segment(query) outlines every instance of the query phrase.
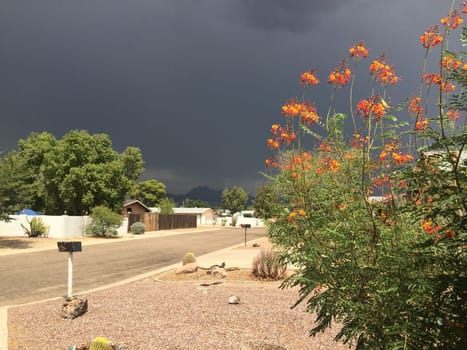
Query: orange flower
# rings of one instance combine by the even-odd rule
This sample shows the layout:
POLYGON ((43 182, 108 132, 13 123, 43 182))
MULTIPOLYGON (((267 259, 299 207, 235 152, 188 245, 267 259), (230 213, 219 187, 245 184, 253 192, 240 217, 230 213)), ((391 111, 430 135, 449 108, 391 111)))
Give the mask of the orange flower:
POLYGON ((459 118, 460 114, 458 110, 450 109, 447 111, 447 115, 448 119, 453 120, 455 120, 459 118))
POLYGON ((437 74, 427 73, 425 73, 422 78, 427 86, 436 85, 434 84, 438 85, 441 84, 441 76, 437 74))
POLYGON ((426 130, 429 124, 429 120, 425 118, 419 118, 421 119, 417 120, 415 127, 415 129, 419 131, 424 130, 426 130))
POLYGON ((364 117, 368 117, 373 114, 379 119, 385 115, 386 109, 386 104, 379 95, 375 95, 363 100, 359 101, 357 105, 357 111, 360 116, 364 117))
POLYGON ((462 8, 462 13, 465 13, 463 14, 467 13, 467 1, 464 1, 461 6, 462 8))
POLYGON ((271 130, 270 130, 272 134, 277 135, 279 128, 280 130, 280 125, 278 124, 274 124, 271 126, 271 130))
POLYGON ((438 225, 431 221, 424 221, 422 225, 424 231, 430 235, 437 233, 442 230, 442 226, 438 225))
POLYGON ((265 163, 267 167, 278 168, 280 166, 277 162, 270 159, 266 159, 265 163))
POLYGON ((461 67, 462 63, 453 56, 451 55, 444 55, 440 64, 441 66, 449 70, 455 70, 461 67))
POLYGON ((314 69, 310 69, 310 70, 301 74, 300 79, 301 79, 300 84, 306 86, 312 85, 316 85, 320 82, 316 75, 316 73, 314 69))
POLYGON ((381 161, 384 161, 386 158, 388 154, 386 151, 384 151, 380 153, 379 158, 381 161))
POLYGON ((268 146, 272 149, 278 149, 279 147, 279 143, 271 138, 267 140, 268 146))
POLYGON ((369 67, 370 73, 374 77, 376 81, 383 85, 393 85, 399 81, 399 77, 396 76, 394 68, 386 63, 384 55, 382 55, 372 62, 369 67))
POLYGON ((319 117, 316 110, 315 106, 307 102, 302 105, 302 106, 300 114, 302 123, 306 125, 310 125, 315 123, 318 121, 319 117))
POLYGON ((351 71, 348 67, 345 58, 340 62, 340 63, 334 70, 329 73, 329 76, 328 83, 332 84, 336 87, 342 87, 346 85, 349 81, 351 77, 351 71))
POLYGON ((327 162, 327 167, 330 172, 337 172, 341 164, 337 160, 333 159, 328 159, 327 162))
POLYGON ((445 26, 452 28, 450 29, 455 29, 459 27, 463 22, 463 20, 458 10, 453 10, 452 12, 448 14, 449 15, 445 17, 440 20, 441 24, 445 26))
POLYGON ((440 33, 439 27, 436 24, 435 26, 431 26, 428 30, 424 32, 424 34, 420 36, 420 40, 424 48, 428 49, 433 47, 439 44, 443 41, 443 37, 440 33))
POLYGON ((357 60, 358 60, 361 58, 366 58, 368 55, 368 50, 365 46, 363 42, 359 42, 354 46, 349 49, 349 55, 357 60))
POLYGON ((393 154, 392 152, 392 157, 396 164, 402 164, 410 161, 413 160, 413 156, 409 154, 405 155, 402 155, 404 154, 394 152, 393 154))
POLYGON ((417 116, 423 114, 423 108, 421 105, 421 98, 419 97, 412 97, 409 102, 408 108, 408 112, 413 115, 417 116))
POLYGON ((299 103, 297 98, 295 97, 289 100, 286 104, 282 106, 282 113, 284 116, 291 117, 296 117, 300 112, 302 108, 302 104, 299 103))
POLYGON ((331 151, 331 147, 328 143, 324 142, 319 145, 319 149, 322 151, 329 152, 331 151))

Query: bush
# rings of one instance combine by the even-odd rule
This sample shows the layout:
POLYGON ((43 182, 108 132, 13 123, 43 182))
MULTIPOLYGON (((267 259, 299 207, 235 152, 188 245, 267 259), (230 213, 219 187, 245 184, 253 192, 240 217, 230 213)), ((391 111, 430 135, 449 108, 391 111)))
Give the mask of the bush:
POLYGON ((103 206, 99 206, 92 209, 91 214, 92 221, 86 228, 86 233, 94 236, 101 237, 109 237, 117 235, 117 228, 121 225, 122 221, 122 217, 118 214, 112 211, 108 208, 103 206))
POLYGON ((268 248, 262 248, 260 252, 253 260, 252 265, 252 274, 256 277, 266 279, 278 280, 286 277, 287 265, 281 262, 278 257, 272 249, 268 248))
POLYGON ((49 226, 44 223, 41 217, 33 217, 30 222, 26 219, 29 225, 29 228, 28 228, 21 224, 22 227, 25 233, 28 237, 38 237, 45 236, 47 235, 49 230, 49 226))
POLYGON ((130 232, 134 234, 144 234, 145 232, 145 224, 141 222, 134 222, 130 227, 130 232))
POLYGON ((182 264, 184 265, 196 262, 196 257, 194 253, 192 252, 187 252, 184 256, 182 260, 182 264))

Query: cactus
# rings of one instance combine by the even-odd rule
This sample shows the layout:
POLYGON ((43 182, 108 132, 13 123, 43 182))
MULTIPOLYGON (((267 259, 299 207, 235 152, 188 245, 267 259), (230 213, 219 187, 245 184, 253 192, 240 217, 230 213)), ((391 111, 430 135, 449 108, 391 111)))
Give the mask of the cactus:
POLYGON ((92 340, 88 350, 112 350, 112 348, 111 344, 109 340, 103 337, 97 337, 92 340))
POLYGON ((187 252, 184 256, 182 260, 182 264, 185 265, 187 264, 196 262, 196 258, 194 253, 190 252, 187 252))
POLYGON ((286 277, 287 265, 279 261, 277 255, 269 248, 262 248, 259 254, 253 259, 252 264, 252 274, 256 277, 260 278, 277 280, 286 277))

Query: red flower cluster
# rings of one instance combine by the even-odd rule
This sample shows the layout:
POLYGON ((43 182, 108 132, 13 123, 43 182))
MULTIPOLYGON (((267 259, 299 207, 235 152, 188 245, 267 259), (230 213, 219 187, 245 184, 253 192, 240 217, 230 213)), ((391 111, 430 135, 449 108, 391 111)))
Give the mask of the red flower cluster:
POLYGON ((452 12, 448 14, 449 15, 445 17, 440 20, 441 24, 448 27, 452 29, 456 29, 457 28, 463 23, 463 19, 462 19, 459 11, 457 10, 453 10, 452 12))
POLYGON ((444 55, 440 63, 440 65, 448 70, 454 70, 458 69, 462 65, 461 61, 457 60, 454 56, 450 55, 444 55))
POLYGON ((426 130, 429 124, 429 120, 426 118, 421 118, 416 121, 416 122, 415 128, 417 131, 426 130))
POLYGON ((329 76, 328 83, 335 85, 335 87, 342 87, 346 85, 349 81, 351 77, 351 71, 348 67, 345 57, 338 66, 333 70, 329 73, 329 76))
POLYGON ((419 97, 411 97, 409 101, 408 107, 407 109, 409 113, 415 116, 419 116, 419 115, 423 114, 423 108, 421 105, 421 98, 419 97))
POLYGON ((447 111, 447 115, 448 119, 453 120, 455 120, 459 118, 460 114, 458 110, 450 109, 447 111))
POLYGON ((299 103, 297 98, 293 98, 286 103, 286 104, 282 106, 282 114, 287 117, 293 117, 300 116, 302 124, 310 125, 315 123, 318 121, 319 117, 317 113, 316 107, 307 101, 303 103, 299 103))
POLYGON ((372 62, 369 67, 370 73, 374 77, 376 81, 383 85, 393 85, 399 81, 399 77, 396 76, 394 68, 386 63, 384 55, 382 55, 372 62))
POLYGON ((435 26, 432 26, 426 31, 421 35, 419 39, 422 44, 424 48, 428 49, 433 47, 439 44, 443 41, 443 37, 440 33, 439 27, 437 25, 433 25, 435 26))
POLYGON ((378 95, 373 95, 366 99, 359 101, 357 105, 357 110, 359 115, 363 117, 368 117, 374 115, 378 119, 384 116, 386 111, 387 105, 382 98, 378 95))
POLYGON ((300 79, 300 84, 306 86, 312 85, 316 85, 320 82, 316 75, 316 73, 314 69, 310 69, 310 70, 301 74, 300 79))
POLYGON ((366 58, 368 55, 368 50, 365 46, 363 42, 359 42, 354 46, 349 49, 349 55, 357 60, 358 60, 361 58, 366 58))

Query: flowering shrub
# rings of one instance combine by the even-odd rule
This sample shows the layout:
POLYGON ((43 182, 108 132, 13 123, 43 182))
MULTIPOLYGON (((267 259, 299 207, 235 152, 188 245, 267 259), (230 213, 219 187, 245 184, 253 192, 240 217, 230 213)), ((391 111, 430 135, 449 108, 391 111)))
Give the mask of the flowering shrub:
MULTIPOLYGON (((467 136, 465 123, 467 68, 462 55, 447 50, 447 37, 463 23, 461 13, 467 13, 465 2, 460 10, 452 10, 440 21, 443 30, 434 25, 419 37, 427 61, 435 47, 440 47, 439 73, 423 72, 418 96, 413 96, 405 102, 407 115, 401 106, 391 106, 386 102, 389 89, 400 80, 393 66, 382 54, 369 64, 369 76, 374 86, 369 96, 361 98, 355 105, 352 88, 356 75, 349 67, 347 60, 360 65, 370 54, 363 41, 349 49, 349 58, 345 58, 329 74, 328 82, 333 89, 330 106, 326 116, 320 116, 314 104, 306 99, 307 92, 320 82, 314 69, 301 75, 304 99, 292 98, 282 106, 283 123, 272 125, 272 136, 267 142, 271 153, 266 163, 273 173, 268 175, 285 204, 269 225, 269 234, 274 243, 282 247, 282 259, 297 266, 297 272, 287 279, 283 287, 300 286, 300 297, 296 303, 306 302, 308 311, 317 313, 316 323, 309 333, 314 335, 328 328, 337 320, 340 328, 335 340, 355 345, 355 349, 459 349, 467 347, 467 262, 465 249, 467 245, 467 199, 465 146, 467 136), (346 115, 339 113, 330 114, 334 91, 349 86, 350 115, 354 132, 350 138, 345 134, 346 115), (305 149, 305 140, 308 136, 314 138, 316 147, 305 149)), ((467 31, 464 27, 461 37, 462 42, 467 44, 467 31)))

